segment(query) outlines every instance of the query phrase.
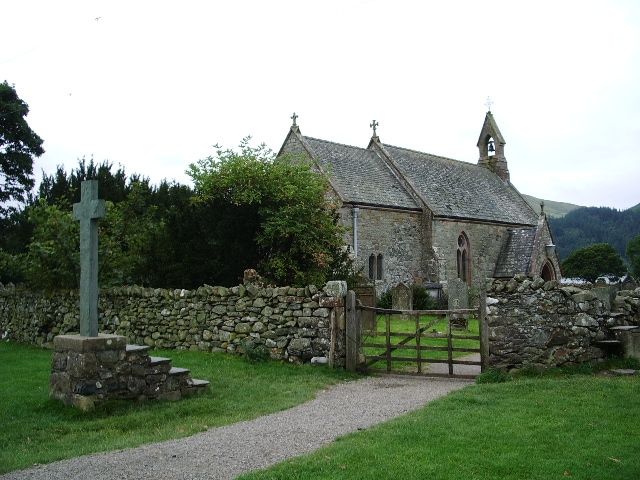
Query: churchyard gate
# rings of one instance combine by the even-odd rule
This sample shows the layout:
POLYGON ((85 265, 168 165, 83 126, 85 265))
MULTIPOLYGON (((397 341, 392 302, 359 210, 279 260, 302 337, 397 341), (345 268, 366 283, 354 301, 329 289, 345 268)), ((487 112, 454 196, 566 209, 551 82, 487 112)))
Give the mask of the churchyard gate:
POLYGON ((352 290, 347 294, 346 345, 346 366, 347 370, 437 377, 474 378, 485 369, 488 356, 488 331, 486 323, 486 299, 482 297, 478 308, 439 310, 411 310, 385 309, 363 305, 352 290))

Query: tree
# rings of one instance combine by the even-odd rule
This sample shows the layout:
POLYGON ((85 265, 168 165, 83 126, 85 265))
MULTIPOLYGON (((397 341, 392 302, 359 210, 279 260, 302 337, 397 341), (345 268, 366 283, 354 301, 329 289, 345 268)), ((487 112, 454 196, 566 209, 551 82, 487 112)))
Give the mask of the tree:
POLYGON ((636 278, 640 278, 640 235, 636 236, 636 237, 629 241, 626 251, 631 267, 631 272, 636 278))
POLYGON ((299 158, 276 158, 266 146, 251 147, 247 137, 240 144, 240 151, 218 149, 215 156, 205 158, 190 166, 188 173, 194 181, 197 202, 205 204, 213 216, 209 240, 226 271, 221 281, 229 285, 237 282, 245 268, 257 268, 262 275, 277 283, 301 285, 307 283, 321 284, 335 275, 344 273, 348 268, 348 256, 343 247, 343 238, 336 211, 325 199, 327 184, 325 178, 311 170, 309 164, 299 158))
POLYGON ((150 191, 149 180, 134 174, 128 179, 123 167, 119 166, 115 173, 112 172, 113 164, 106 160, 99 164, 95 163, 92 158, 88 162, 83 158, 78 160, 78 165, 68 175, 61 164, 57 167, 55 175, 46 175, 43 171, 43 177, 39 189, 39 198, 44 199, 49 204, 56 204, 68 206, 80 201, 81 184, 84 180, 93 179, 98 180, 100 198, 116 203, 120 202, 127 198, 134 184, 142 183, 150 191))
POLYGON ((624 274, 626 269, 619 254, 611 245, 604 243, 600 243, 579 249, 570 254, 568 258, 562 263, 562 267, 564 276, 580 278, 593 282, 600 276, 607 275, 612 275, 619 276, 624 274))
POLYGON ((561 259, 566 259, 570 253, 577 249, 599 243, 607 243, 613 246, 624 259, 626 246, 629 240, 640 234, 640 210, 629 209, 622 211, 605 207, 583 207, 572 211, 562 218, 549 218, 551 228, 554 234, 555 242, 558 246, 558 253, 561 259))
POLYGON ((28 105, 19 98, 13 86, 4 81, 0 86, 0 214, 5 215, 16 207, 1 205, 7 202, 23 202, 26 195, 34 186, 33 173, 33 157, 38 157, 44 153, 42 146, 43 141, 28 125, 25 118, 29 111, 28 105))

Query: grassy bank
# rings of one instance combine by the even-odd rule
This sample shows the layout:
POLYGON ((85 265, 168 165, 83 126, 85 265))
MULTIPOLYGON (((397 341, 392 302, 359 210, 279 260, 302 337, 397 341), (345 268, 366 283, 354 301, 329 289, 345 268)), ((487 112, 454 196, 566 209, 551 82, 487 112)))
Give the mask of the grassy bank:
POLYGON ((552 479, 557 478, 637 480, 640 476, 640 378, 609 378, 575 375, 562 378, 524 378, 505 383, 475 385, 441 399, 416 412, 366 431, 347 436, 313 454, 288 461, 268 470, 243 476, 243 480, 274 479, 361 479, 384 478, 413 479, 552 479))
POLYGON ((311 399, 318 390, 347 377, 346 373, 323 367, 297 366, 276 362, 250 364, 239 357, 223 354, 210 354, 197 352, 157 351, 155 355, 171 357, 174 365, 191 369, 194 377, 211 380, 211 388, 207 394, 177 402, 150 402, 146 403, 114 402, 102 405, 92 412, 84 413, 47 398, 52 351, 2 341, 0 348, 0 473, 65 458, 101 451, 120 449, 156 441, 186 436, 217 426, 228 424, 285 409, 311 399))

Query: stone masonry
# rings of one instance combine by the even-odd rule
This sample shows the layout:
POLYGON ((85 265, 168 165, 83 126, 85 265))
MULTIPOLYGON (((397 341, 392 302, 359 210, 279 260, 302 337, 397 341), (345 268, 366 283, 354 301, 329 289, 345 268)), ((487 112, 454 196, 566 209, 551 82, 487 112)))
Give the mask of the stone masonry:
MULTIPOLYGON (((99 332, 125 336, 132 342, 150 347, 221 352, 242 352, 244 348, 261 345, 267 348, 272 358, 298 362, 308 361, 313 357, 327 357, 337 365, 344 365, 344 299, 332 294, 331 284, 344 282, 330 282, 322 291, 312 285, 304 288, 284 287, 266 287, 250 283, 229 288, 206 286, 193 290, 177 290, 128 287, 101 289, 99 305, 99 332)), ((36 292, 14 287, 1 287, 0 292, 0 338, 44 346, 51 345, 55 336, 78 331, 78 295, 77 291, 36 292)))
POLYGON ((78 335, 59 335, 54 338, 54 351, 50 381, 50 396, 68 405, 72 405, 84 410, 90 410, 99 402, 116 399, 155 400, 176 400, 207 389, 210 382, 191 378, 189 369, 172 367, 170 359, 161 357, 150 357, 147 351, 149 346, 127 345, 126 337, 107 334, 100 334, 93 337, 85 337, 78 335))
POLYGON ((487 291, 487 320, 489 328, 489 365, 495 368, 511 370, 525 367, 544 368, 598 360, 610 354, 623 353, 624 344, 627 356, 640 356, 640 352, 629 348, 640 336, 640 288, 615 292, 608 287, 598 287, 590 289, 559 285, 555 280, 546 282, 540 277, 529 278, 523 275, 517 275, 509 280, 490 280, 487 291))

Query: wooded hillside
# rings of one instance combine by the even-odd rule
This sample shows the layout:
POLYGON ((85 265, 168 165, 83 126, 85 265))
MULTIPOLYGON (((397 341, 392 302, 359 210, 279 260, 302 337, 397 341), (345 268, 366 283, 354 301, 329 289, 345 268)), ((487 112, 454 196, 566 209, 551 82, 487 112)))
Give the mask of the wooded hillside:
POLYGON ((558 252, 561 259, 565 259, 574 250, 590 245, 600 243, 608 243, 614 247, 626 261, 626 248, 629 241, 640 234, 640 209, 636 208, 622 211, 606 207, 583 207, 567 213, 563 218, 553 218, 549 219, 555 242, 558 247, 558 252))

